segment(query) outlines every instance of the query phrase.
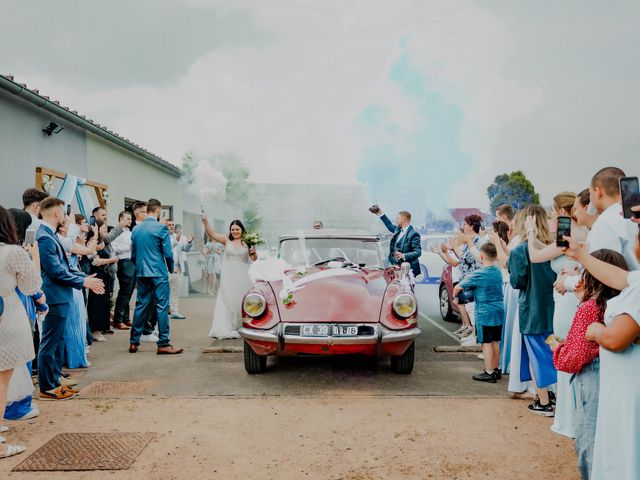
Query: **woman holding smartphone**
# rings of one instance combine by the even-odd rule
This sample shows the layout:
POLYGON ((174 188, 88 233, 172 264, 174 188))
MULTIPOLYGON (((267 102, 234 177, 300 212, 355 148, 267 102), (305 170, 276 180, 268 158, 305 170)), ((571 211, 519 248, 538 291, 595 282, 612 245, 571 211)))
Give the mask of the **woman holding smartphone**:
MULTIPOLYGON (((89 292, 87 308, 90 327, 95 341, 102 342, 107 340, 102 334, 103 331, 109 330, 110 324, 110 277, 106 267, 118 261, 117 257, 111 256, 104 249, 100 249, 93 258, 90 273, 96 275, 96 278, 103 280, 105 287, 104 293, 100 295, 91 291, 89 292)), ((107 234, 107 225, 101 221, 96 219, 97 234, 99 244, 104 243, 104 238, 107 234)), ((88 242, 95 236, 95 230, 89 231, 88 242)))
MULTIPOLYGON (((564 222, 570 225, 570 232, 566 232, 566 228, 558 228, 556 239, 548 245, 544 246, 532 241, 528 242, 529 255, 532 263, 539 263, 551 261, 551 267, 559 279, 566 272, 577 272, 579 265, 570 258, 564 255, 562 249, 563 239, 559 237, 565 233, 570 233, 581 239, 586 239, 587 229, 578 225, 577 221, 573 214, 573 209, 577 196, 574 192, 561 192, 553 198, 552 220, 562 227, 564 222)), ((556 401, 554 422, 551 428, 554 432, 571 438, 575 437, 575 409, 572 390, 570 383, 571 374, 558 370, 556 401)), ((579 305, 579 298, 574 294, 569 292, 562 295, 554 289, 553 296, 555 306, 553 320, 553 334, 560 340, 566 339, 579 305)), ((531 237, 536 230, 533 217, 528 217, 525 226, 531 237)))

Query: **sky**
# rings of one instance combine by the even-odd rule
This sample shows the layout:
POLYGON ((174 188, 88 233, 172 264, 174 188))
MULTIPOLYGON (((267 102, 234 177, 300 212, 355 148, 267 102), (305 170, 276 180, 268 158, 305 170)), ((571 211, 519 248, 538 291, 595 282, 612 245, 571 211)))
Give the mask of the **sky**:
POLYGON ((377 198, 387 198, 404 187, 424 187, 424 201, 430 208, 487 206, 486 188, 497 174, 523 169, 547 204, 556 193, 567 190, 580 191, 599 168, 614 164, 637 176, 640 145, 640 55, 636 54, 640 38, 640 2, 583 0, 555 2, 384 0, 173 0, 26 2, 19 0, 0 0, 3 14, 0 18, 0 70, 121 134, 177 165, 188 150, 202 157, 229 153, 239 156, 250 169, 253 182, 366 184, 377 198))

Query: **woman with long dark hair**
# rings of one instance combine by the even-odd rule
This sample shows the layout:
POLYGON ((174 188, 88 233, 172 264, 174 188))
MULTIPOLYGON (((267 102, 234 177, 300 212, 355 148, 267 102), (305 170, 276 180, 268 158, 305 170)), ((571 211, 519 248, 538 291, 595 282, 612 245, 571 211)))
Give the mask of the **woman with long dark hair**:
MULTIPOLYGON (((16 291, 16 287, 26 295, 36 294, 40 289, 42 281, 36 263, 39 265, 39 256, 38 249, 31 246, 27 247, 32 257, 21 247, 13 216, 5 209, 0 206, 0 296, 3 300, 3 312, 0 321, 0 418, 3 418, 7 397, 9 382, 15 368, 25 364, 34 358, 34 350, 30 324, 24 307, 16 291)), ((22 453, 25 449, 20 446, 3 444, 4 438, 0 442, 0 459, 22 453)))
MULTIPOLYGON (((109 264, 117 263, 117 257, 111 256, 104 249, 100 249, 93 258, 90 273, 95 274, 97 278, 103 281, 105 285, 105 290, 103 294, 97 294, 90 291, 88 297, 87 310, 90 328, 93 333, 93 337, 95 341, 102 342, 107 340, 102 334, 102 332, 110 329, 110 276, 107 268, 109 264)), ((107 234, 107 225, 100 220, 96 220, 96 224, 98 233, 98 242, 102 243, 104 238, 107 234)), ((96 235, 93 229, 88 234, 89 242, 96 235)))
POLYGON ((249 247, 243 239, 243 235, 247 232, 241 220, 234 220, 230 225, 228 234, 225 235, 215 232, 204 215, 202 219, 207 234, 214 240, 224 245, 224 251, 222 257, 222 268, 219 289, 215 307, 213 322, 209 333, 210 337, 220 339, 240 338, 238 330, 241 326, 241 305, 243 296, 251 285, 248 273, 250 263, 256 259, 256 252, 254 247, 249 247))
MULTIPOLYGON (((28 362, 15 368, 9 386, 4 418, 8 420, 30 419, 39 415, 39 408, 32 403, 33 389, 32 372, 32 363, 36 361, 35 357, 33 361, 28 362)), ((16 287, 16 292, 22 303, 31 325, 34 342, 34 351, 37 355, 39 341, 38 314, 43 314, 47 311, 46 298, 41 290, 35 295, 25 295, 16 287)), ((24 244, 26 231, 32 223, 32 217, 24 210, 13 208, 9 210, 15 222, 19 244, 24 244)))

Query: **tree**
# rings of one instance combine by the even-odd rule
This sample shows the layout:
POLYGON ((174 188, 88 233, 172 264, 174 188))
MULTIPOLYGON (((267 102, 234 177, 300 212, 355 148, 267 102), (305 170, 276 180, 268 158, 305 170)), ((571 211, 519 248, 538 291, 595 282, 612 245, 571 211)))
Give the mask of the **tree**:
POLYGON ((487 191, 490 202, 490 206, 491 212, 495 212, 497 207, 504 204, 508 204, 512 206, 516 209, 520 209, 527 205, 540 205, 539 195, 537 194, 533 185, 526 177, 522 171, 516 171, 509 174, 504 174, 496 176, 493 183, 488 187, 487 191))

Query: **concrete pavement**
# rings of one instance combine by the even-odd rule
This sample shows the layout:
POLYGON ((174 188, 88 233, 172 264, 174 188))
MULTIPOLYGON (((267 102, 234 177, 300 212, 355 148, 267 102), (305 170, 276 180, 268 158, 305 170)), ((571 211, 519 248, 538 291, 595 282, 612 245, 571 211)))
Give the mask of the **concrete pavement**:
MULTIPOLYGON (((158 356, 155 352, 155 344, 142 343, 139 353, 128 354, 128 331, 117 331, 104 343, 93 343, 90 359, 93 365, 79 378, 81 388, 93 382, 120 381, 145 381, 151 384, 145 394, 167 396, 210 396, 317 395, 346 394, 382 396, 394 395, 505 396, 507 381, 503 380, 495 385, 474 382, 470 377, 483 367, 475 354, 435 353, 432 348, 439 345, 455 345, 455 341, 442 330, 452 331, 458 326, 430 317, 431 321, 421 318, 419 323, 424 333, 417 340, 415 369, 410 376, 398 375, 390 371, 388 358, 382 358, 375 362, 365 359, 349 357, 315 358, 270 358, 268 372, 261 375, 249 375, 245 372, 242 353, 203 353, 204 348, 212 346, 243 346, 240 340, 215 341, 207 336, 212 317, 214 298, 206 296, 196 296, 181 300, 181 310, 188 319, 171 321, 172 343, 185 349, 184 353, 176 356, 158 356)), ((433 305, 422 310, 433 314, 433 305)))

